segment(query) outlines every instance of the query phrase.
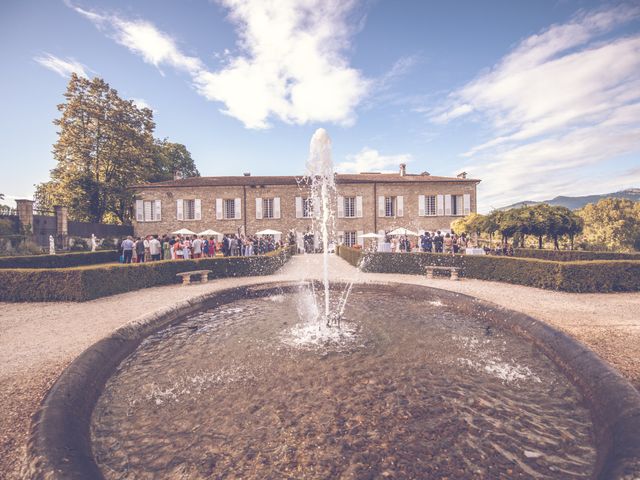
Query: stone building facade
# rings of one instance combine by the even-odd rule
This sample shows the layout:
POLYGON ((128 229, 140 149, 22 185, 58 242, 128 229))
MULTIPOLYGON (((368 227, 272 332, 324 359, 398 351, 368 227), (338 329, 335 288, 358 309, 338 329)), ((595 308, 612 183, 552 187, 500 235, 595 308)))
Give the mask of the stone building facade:
MULTIPOLYGON (((135 186, 134 235, 139 236, 170 233, 185 228, 197 233, 209 229, 226 234, 243 234, 252 235, 261 230, 270 229, 286 233, 294 230, 298 238, 307 232, 312 232, 313 207, 307 200, 310 190, 304 177, 286 176, 253 176, 246 174, 242 176, 222 177, 196 177, 135 186)), ((477 211, 476 189, 480 180, 466 178, 466 173, 456 177, 439 177, 426 174, 407 174, 403 165, 397 174, 369 173, 336 175, 337 205, 333 204, 338 243, 362 243, 358 235, 371 232, 383 233, 402 226, 417 232, 440 230, 448 231, 453 220, 477 211)))

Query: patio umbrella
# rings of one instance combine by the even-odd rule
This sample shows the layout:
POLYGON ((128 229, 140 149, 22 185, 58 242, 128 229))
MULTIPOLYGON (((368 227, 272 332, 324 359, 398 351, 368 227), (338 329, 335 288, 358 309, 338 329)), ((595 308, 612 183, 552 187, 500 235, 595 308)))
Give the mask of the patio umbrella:
POLYGON ((181 229, 173 232, 172 233, 172 234, 179 235, 195 235, 196 233, 188 229, 184 228, 181 229))
POLYGON ((198 233, 198 236, 214 236, 222 235, 222 234, 216 231, 211 229, 208 229, 198 233))
POLYGON ((282 232, 270 229, 265 229, 267 230, 263 230, 256 233, 258 235, 281 235, 282 232))
POLYGON ((358 237, 363 238, 384 238, 385 236, 385 235, 374 233, 365 233, 367 234, 359 235, 358 236, 358 237))
POLYGON ((418 233, 412 231, 402 227, 394 230, 388 234, 394 236, 399 235, 409 235, 418 236, 418 233))

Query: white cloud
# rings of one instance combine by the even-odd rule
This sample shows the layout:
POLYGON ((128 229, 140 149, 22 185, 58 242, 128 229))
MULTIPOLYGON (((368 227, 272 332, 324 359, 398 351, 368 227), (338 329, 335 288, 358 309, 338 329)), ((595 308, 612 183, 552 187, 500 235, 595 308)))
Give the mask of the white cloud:
POLYGON ((147 109, 154 110, 150 105, 148 102, 141 98, 132 98, 133 103, 140 109, 149 108, 147 109))
POLYGON ((41 65, 53 71, 63 77, 68 77, 73 73, 86 78, 88 77, 87 71, 87 67, 71 58, 63 59, 48 53, 34 58, 35 61, 41 65))
POLYGON ((207 99, 224 103, 223 113, 238 119, 248 128, 268 128, 270 119, 277 118, 287 123, 302 124, 313 122, 353 123, 355 116, 354 109, 367 93, 371 83, 357 70, 349 66, 345 53, 355 32, 351 20, 356 4, 355 0, 293 0, 267 3, 262 0, 220 0, 236 28, 240 53, 236 55, 228 55, 224 66, 218 71, 209 70, 199 58, 184 53, 171 36, 159 30, 151 23, 141 20, 126 20, 117 16, 100 14, 77 7, 72 7, 109 34, 118 42, 156 67, 169 66, 189 73, 197 91, 207 99))
POLYGON ((409 163, 413 157, 409 154, 381 155, 378 150, 372 149, 368 147, 364 147, 361 151, 355 154, 347 155, 347 161, 338 164, 336 170, 343 173, 377 172, 384 171, 390 167, 395 167, 392 172, 398 172, 397 167, 402 163, 409 163))
POLYGON ((486 203, 504 204, 515 200, 548 198, 560 194, 585 194, 594 188, 593 179, 589 179, 589 169, 608 162, 612 163, 620 156, 640 151, 640 35, 616 35, 616 30, 626 22, 640 17, 640 7, 619 6, 613 9, 579 13, 566 24, 554 25, 538 34, 525 39, 490 70, 449 95, 446 104, 430 112, 433 122, 445 123, 466 116, 487 120, 492 137, 463 154, 471 162, 464 168, 483 180, 480 191, 486 203))

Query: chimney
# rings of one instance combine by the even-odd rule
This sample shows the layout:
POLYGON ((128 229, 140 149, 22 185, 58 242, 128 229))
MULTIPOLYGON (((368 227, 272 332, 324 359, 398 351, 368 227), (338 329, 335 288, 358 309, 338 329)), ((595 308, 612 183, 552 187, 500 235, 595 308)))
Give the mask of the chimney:
POLYGON ((467 172, 463 172, 465 171, 462 172, 457 175, 457 178, 464 179, 468 178, 467 177, 467 172))
POLYGON ((399 172, 400 176, 405 176, 406 174, 406 165, 405 163, 401 163, 399 166, 399 172))
POLYGON ((242 174, 246 177, 252 176, 251 175, 251 173, 249 172, 245 172, 242 174))

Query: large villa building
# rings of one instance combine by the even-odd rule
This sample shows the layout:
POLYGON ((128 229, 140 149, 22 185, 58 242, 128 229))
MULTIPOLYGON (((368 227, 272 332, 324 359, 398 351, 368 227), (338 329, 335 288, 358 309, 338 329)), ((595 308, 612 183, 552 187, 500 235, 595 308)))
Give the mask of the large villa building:
MULTIPOLYGON (((252 235, 261 230, 269 229, 287 233, 294 230, 298 239, 312 230, 313 207, 309 199, 310 189, 304 177, 288 176, 244 176, 195 177, 135 186, 135 199, 134 232, 136 236, 170 233, 183 228, 196 232, 212 229, 223 234, 239 234, 252 235)), ((335 225, 338 235, 337 242, 351 245, 363 242, 358 236, 368 232, 385 233, 401 226, 417 232, 440 230, 448 231, 454 219, 477 211, 476 188, 480 180, 466 178, 466 173, 455 177, 432 176, 426 172, 419 174, 406 174, 406 167, 402 164, 398 173, 336 174, 337 199, 335 225)))

